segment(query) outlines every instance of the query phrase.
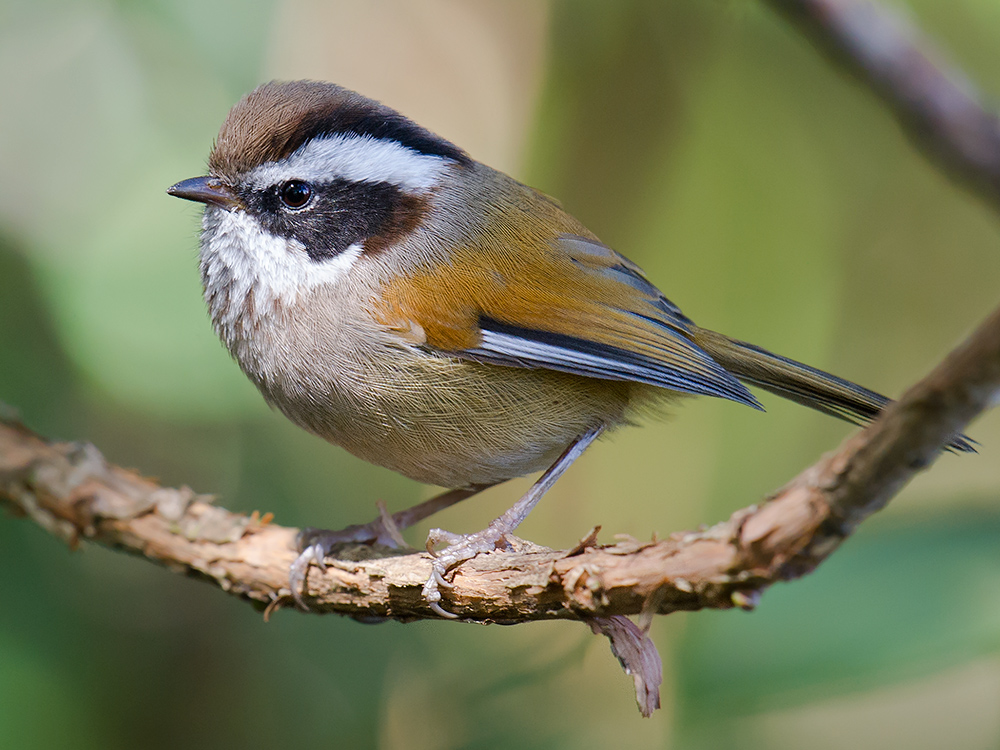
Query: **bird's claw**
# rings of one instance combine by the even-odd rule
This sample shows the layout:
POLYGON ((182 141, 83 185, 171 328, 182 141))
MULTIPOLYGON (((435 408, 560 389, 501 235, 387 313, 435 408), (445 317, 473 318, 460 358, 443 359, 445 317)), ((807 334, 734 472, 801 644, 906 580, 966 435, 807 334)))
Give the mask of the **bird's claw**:
POLYGON ((494 523, 482 531, 465 535, 456 534, 439 529, 432 529, 429 533, 427 541, 427 550, 433 557, 431 573, 422 590, 422 595, 431 610, 440 616, 449 619, 458 619, 459 615, 450 612, 443 608, 440 603, 442 598, 441 589, 451 590, 455 588, 455 584, 447 580, 445 576, 448 571, 482 553, 494 551, 499 548, 509 546, 506 530, 494 523), (446 541, 448 545, 437 553, 434 549, 435 545, 446 541))
POLYGON ((448 581, 444 576, 444 572, 438 569, 436 565, 432 569, 432 576, 438 586, 448 589, 454 589, 454 584, 448 581))
POLYGON ((304 548, 291 565, 289 571, 289 584, 292 596, 298 608, 304 611, 310 610, 303 600, 302 594, 310 565, 315 564, 322 572, 326 570, 325 558, 326 548, 319 542, 315 542, 304 548))
POLYGON ((325 571, 327 567, 325 559, 337 546, 346 544, 369 545, 379 544, 392 548, 405 548, 405 543, 394 520, 381 505, 379 509, 380 517, 367 524, 355 525, 336 531, 307 528, 301 529, 297 541, 301 552, 289 568, 289 584, 294 601, 301 610, 308 611, 303 599, 303 590, 310 565, 315 564, 321 571, 325 571))
POLYGON ((444 571, 436 559, 432 564, 432 571, 430 576, 422 589, 422 594, 430 609, 439 616, 446 619, 458 619, 458 615, 447 611, 439 603, 442 597, 439 586, 450 590, 455 586, 444 578, 444 571))

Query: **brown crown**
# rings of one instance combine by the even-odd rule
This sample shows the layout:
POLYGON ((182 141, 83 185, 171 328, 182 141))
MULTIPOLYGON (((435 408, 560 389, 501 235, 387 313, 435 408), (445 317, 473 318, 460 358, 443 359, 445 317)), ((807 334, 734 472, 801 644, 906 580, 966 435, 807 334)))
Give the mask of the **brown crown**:
POLYGON ((284 159, 313 138, 347 133, 396 141, 420 153, 445 157, 464 163, 470 161, 464 151, 380 103, 334 84, 313 81, 267 82, 251 92, 232 108, 222 126, 209 158, 210 171, 215 176, 234 181, 242 174, 264 163, 284 159))

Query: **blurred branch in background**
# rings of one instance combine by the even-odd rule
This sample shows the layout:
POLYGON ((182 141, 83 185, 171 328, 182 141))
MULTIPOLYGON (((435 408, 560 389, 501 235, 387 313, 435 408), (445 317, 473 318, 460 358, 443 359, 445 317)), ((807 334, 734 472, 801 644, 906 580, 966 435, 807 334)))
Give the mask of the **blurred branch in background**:
POLYGON ((938 164, 967 184, 996 210, 1000 210, 1000 117, 981 103, 976 88, 961 71, 945 62, 944 57, 907 17, 865 0, 767 0, 799 27, 801 31, 875 92, 896 114, 905 132, 938 164))

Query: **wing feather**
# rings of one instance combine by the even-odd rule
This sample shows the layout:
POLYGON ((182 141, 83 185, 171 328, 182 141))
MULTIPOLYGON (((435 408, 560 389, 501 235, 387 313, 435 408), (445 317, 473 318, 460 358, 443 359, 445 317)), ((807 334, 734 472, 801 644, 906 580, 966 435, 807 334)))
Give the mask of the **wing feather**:
POLYGON ((420 270, 384 287, 379 318, 395 331, 421 330, 426 348, 438 354, 507 366, 550 369, 594 378, 639 382, 684 393, 711 395, 762 408, 748 389, 692 341, 693 323, 649 281, 635 264, 596 240, 577 234, 564 234, 549 244, 536 237, 504 245, 475 246, 457 249, 452 266, 420 270), (466 270, 464 275, 456 279, 455 266, 466 270), (528 260, 533 275, 523 273, 528 260), (519 247, 520 256, 509 248, 519 247))
POLYGON ((481 322, 482 340, 478 347, 457 352, 458 356, 496 364, 525 367, 541 367, 589 377, 640 382, 680 392, 722 397, 760 408, 759 402, 737 381, 700 350, 692 351, 686 364, 671 365, 626 349, 550 332, 524 329, 483 318, 481 322))

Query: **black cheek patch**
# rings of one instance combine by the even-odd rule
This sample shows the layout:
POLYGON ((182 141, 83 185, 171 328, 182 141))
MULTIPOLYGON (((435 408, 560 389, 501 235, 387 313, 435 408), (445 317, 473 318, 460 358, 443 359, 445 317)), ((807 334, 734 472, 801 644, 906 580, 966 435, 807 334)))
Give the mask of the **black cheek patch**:
POLYGON ((265 230, 272 234, 301 242, 312 261, 320 261, 337 256, 353 245, 363 243, 368 239, 384 235, 400 223, 400 214, 407 211, 413 200, 396 186, 388 183, 365 183, 339 179, 323 184, 312 184, 314 195, 303 209, 290 209, 282 203, 275 188, 257 192, 245 198, 249 211, 256 216, 265 230))

